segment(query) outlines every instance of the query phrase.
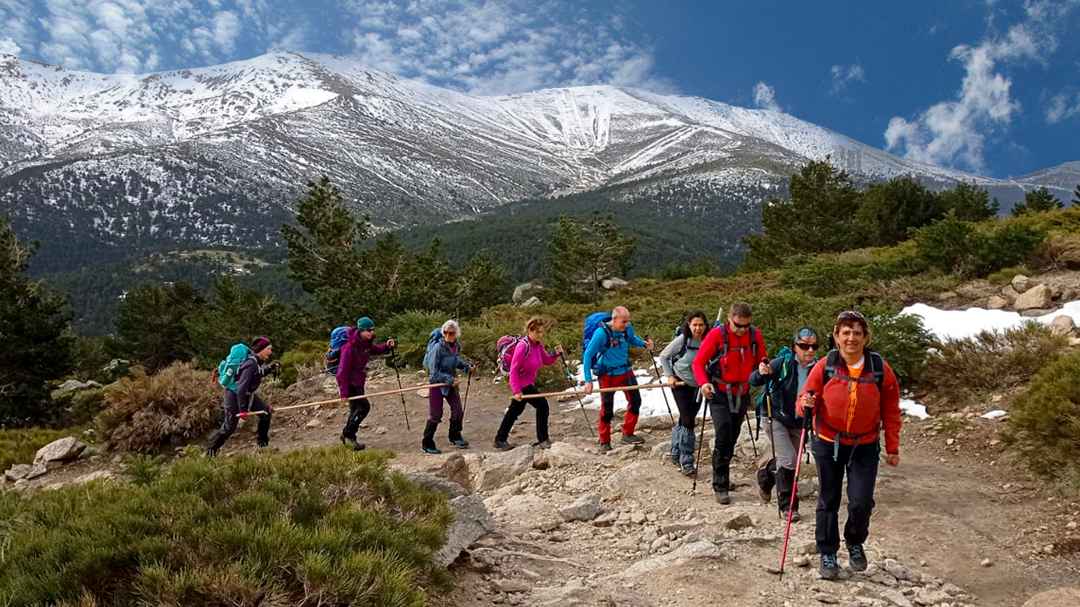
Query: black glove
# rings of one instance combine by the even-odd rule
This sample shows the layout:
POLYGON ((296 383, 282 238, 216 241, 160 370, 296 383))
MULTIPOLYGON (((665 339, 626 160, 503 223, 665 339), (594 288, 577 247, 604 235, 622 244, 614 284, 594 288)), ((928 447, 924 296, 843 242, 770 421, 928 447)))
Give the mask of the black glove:
POLYGON ((281 370, 281 363, 278 361, 273 361, 267 365, 267 373, 277 378, 280 374, 281 370))

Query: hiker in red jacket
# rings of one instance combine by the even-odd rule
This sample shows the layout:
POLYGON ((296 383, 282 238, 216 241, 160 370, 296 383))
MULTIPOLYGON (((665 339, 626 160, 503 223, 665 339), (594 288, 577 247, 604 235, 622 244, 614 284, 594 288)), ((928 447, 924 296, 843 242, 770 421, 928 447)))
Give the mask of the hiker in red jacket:
POLYGON ((896 466, 900 463, 899 451, 901 420, 899 404, 900 386, 893 371, 880 355, 867 349, 870 338, 870 329, 864 315, 848 310, 840 314, 834 327, 833 336, 837 347, 815 365, 804 385, 798 408, 800 416, 813 415, 813 452, 819 476, 819 496, 816 513, 816 544, 821 557, 820 577, 833 581, 839 577, 837 557, 840 542, 838 513, 845 471, 847 475, 848 518, 843 532, 852 571, 865 571, 868 565, 864 544, 868 536, 881 447, 880 434, 884 428, 887 465, 896 466))
POLYGON ((693 372, 704 397, 708 399, 715 432, 715 440, 712 458, 714 494, 718 503, 730 504, 730 464, 749 404, 749 378, 767 351, 760 331, 752 326, 752 309, 747 303, 736 303, 731 308, 728 320, 725 324, 713 328, 706 336, 693 362, 693 372))

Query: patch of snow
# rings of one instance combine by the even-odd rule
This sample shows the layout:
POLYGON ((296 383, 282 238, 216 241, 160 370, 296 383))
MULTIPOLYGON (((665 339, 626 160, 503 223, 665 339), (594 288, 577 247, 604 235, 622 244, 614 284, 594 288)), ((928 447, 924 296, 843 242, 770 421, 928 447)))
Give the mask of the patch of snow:
POLYGON ((1049 325, 1058 315, 1069 315, 1080 325, 1080 301, 1074 301, 1066 304, 1060 309, 1043 316, 1031 318, 1021 316, 1019 313, 1000 310, 988 310, 980 308, 971 308, 964 310, 943 310, 921 303, 904 308, 901 314, 911 314, 922 319, 924 327, 940 340, 959 340, 973 337, 983 331, 1002 331, 1022 326, 1026 322, 1034 321, 1049 325))
POLYGON ((901 399, 900 404, 900 408, 903 414, 925 420, 929 418, 926 406, 911 399, 901 399))
POLYGON ((980 416, 985 419, 992 420, 998 419, 1007 416, 1007 412, 1003 410, 992 410, 980 416))
MULTIPOLYGON (((642 400, 641 408, 639 413, 640 417, 668 416, 668 404, 673 415, 677 416, 678 410, 672 393, 669 388, 656 388, 658 389, 639 390, 642 400), (667 400, 665 404, 665 395, 667 400)), ((654 378, 654 373, 647 369, 635 369, 634 373, 639 385, 651 383, 658 383, 654 378)), ((592 409, 600 409, 600 397, 596 394, 583 398, 584 405, 592 409)), ((627 407, 627 400, 617 392, 614 407, 614 411, 625 411, 627 407)), ((576 379, 579 384, 584 381, 583 367, 579 364, 576 379)), ((598 390, 599 386, 594 380, 594 388, 598 390)), ((660 359, 656 358, 656 365, 660 366, 660 359)), ((708 411, 706 411, 706 419, 710 418, 708 411)), ((573 404, 576 406, 576 400, 573 404)))

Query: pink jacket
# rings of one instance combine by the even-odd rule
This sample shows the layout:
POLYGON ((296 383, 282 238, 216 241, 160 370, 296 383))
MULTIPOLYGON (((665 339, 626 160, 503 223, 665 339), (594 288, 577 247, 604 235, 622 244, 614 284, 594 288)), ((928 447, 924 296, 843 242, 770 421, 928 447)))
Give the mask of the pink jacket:
POLYGON ((513 393, 518 394, 525 388, 535 383, 540 369, 544 366, 550 365, 559 359, 557 355, 549 353, 538 343, 529 339, 520 342, 516 347, 511 362, 509 377, 509 383, 513 393))

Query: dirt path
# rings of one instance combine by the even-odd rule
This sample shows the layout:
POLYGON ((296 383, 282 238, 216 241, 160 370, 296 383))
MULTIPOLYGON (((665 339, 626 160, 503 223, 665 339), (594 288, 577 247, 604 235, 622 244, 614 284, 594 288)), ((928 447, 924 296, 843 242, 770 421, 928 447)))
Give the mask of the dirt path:
MULTIPOLYGON (((740 446, 734 505, 725 507, 713 502, 706 472, 694 496, 687 494, 691 483, 656 455, 670 434, 667 418, 647 420, 640 434, 648 440, 644 449, 623 448, 605 456, 594 450, 594 442, 574 402, 552 407, 552 440, 564 442, 573 463, 525 472, 506 486, 480 492, 497 520, 497 533, 481 541, 453 570, 458 583, 453 593, 436 601, 440 605, 679 605, 725 597, 728 605, 783 605, 813 599, 823 603, 863 605, 918 604, 919 593, 946 592, 944 601, 924 604, 1017 606, 1036 592, 1075 582, 1080 564, 1076 554, 1040 555, 1040 536, 1064 515, 1075 517, 1079 506, 1045 495, 1036 484, 1001 465, 965 458, 922 437, 917 420, 905 427, 903 464, 895 470, 882 466, 869 548, 872 560, 880 564, 886 556, 914 572, 915 583, 872 569, 869 575, 838 584, 816 581, 816 557, 802 555, 812 566, 792 569, 782 582, 763 570, 777 561, 782 527, 772 506, 761 505, 752 486, 753 460, 748 442, 740 446), (599 522, 563 522, 555 510, 584 495, 597 495, 605 513, 599 522), (729 530, 733 517, 749 516, 750 527, 729 530)), ((359 436, 369 447, 396 451, 395 466, 408 470, 435 470, 454 454, 494 454, 491 443, 507 401, 507 387, 486 380, 473 383, 468 405, 465 434, 473 448, 433 457, 419 453, 420 435, 426 415, 426 400, 411 392, 407 397, 412 432, 406 432, 399 398, 378 398, 359 436)), ((281 450, 335 444, 346 414, 341 407, 325 407, 276 417, 271 442, 281 450)), ((802 507, 809 520, 796 526, 792 544, 797 555, 813 543, 812 502, 802 507)), ((527 409, 511 437, 512 444, 528 445, 534 431, 532 411, 527 409)), ((250 427, 231 439, 225 454, 253 449, 250 427)), ((397 387, 393 377, 375 374, 368 391, 397 387)), ((447 448, 445 422, 438 436, 439 446, 447 448)))

